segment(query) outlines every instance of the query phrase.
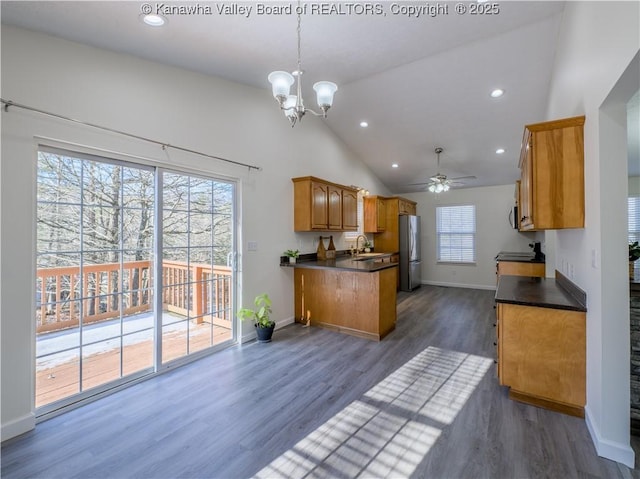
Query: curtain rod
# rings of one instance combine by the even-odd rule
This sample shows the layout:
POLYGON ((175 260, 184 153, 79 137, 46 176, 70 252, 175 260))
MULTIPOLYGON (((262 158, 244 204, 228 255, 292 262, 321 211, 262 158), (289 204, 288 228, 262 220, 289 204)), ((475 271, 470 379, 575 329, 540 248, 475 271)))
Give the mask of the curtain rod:
POLYGON ((254 169, 261 172, 262 167, 251 165, 204 153, 194 150, 178 146, 137 135, 106 127, 86 122, 46 111, 0 98, 0 103, 4 104, 4 109, 7 113, 10 106, 20 108, 52 117, 94 128, 118 134, 132 138, 144 141, 161 146, 163 150, 170 148, 208 158, 226 162, 236 165, 246 167, 250 170, 254 169))

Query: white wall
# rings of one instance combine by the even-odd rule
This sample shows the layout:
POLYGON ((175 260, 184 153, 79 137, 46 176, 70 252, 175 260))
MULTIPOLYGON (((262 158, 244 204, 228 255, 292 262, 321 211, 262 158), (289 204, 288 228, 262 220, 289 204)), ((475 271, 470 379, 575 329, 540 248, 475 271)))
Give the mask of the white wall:
MULTIPOLYGON (((243 304, 261 292, 268 292, 274 301, 274 318, 281 326, 293 318, 292 270, 278 267, 279 257, 285 249, 302 245, 304 253, 313 251, 311 235, 293 233, 292 177, 313 175, 347 185, 355 183, 378 194, 389 193, 365 165, 344 146, 318 118, 310 117, 292 129, 272 98, 269 88, 257 89, 12 27, 2 26, 2 98, 82 120, 262 167, 263 171, 257 172, 173 150, 165 152, 159 147, 14 108, 2 113, 1 202, 2 295, 1 300, 1 369, 2 440, 23 432, 34 426, 34 259, 35 161, 38 136, 99 148, 145 157, 158 164, 183 168, 238 179, 240 183, 241 268, 243 304), (251 253, 245 248, 248 240, 258 241, 259 250, 251 253)), ((250 325, 245 325, 242 335, 252 334, 250 325)), ((337 94, 335 109, 340 108, 337 94)), ((338 247, 344 243, 338 238, 338 247)))
POLYGON ((486 289, 496 289, 496 264, 494 258, 499 251, 515 251, 530 252, 529 243, 538 240, 539 233, 521 233, 511 228, 508 219, 509 212, 515 203, 515 183, 511 185, 458 189, 453 189, 445 193, 435 194, 427 192, 401 195, 417 202, 418 213, 421 217, 422 251, 422 283, 429 284, 486 289), (458 205, 471 204, 476 205, 476 264, 470 265, 438 264, 436 260, 436 206, 458 205))
POLYGON ((568 2, 563 17, 550 93, 546 120, 585 114, 585 168, 586 216, 584 229, 553 232, 547 235, 547 242, 556 241, 555 267, 570 276, 587 294, 587 396, 586 419, 598 453, 633 467, 634 455, 629 445, 629 325, 626 226, 627 164, 625 115, 623 105, 639 87, 637 56, 640 46, 640 11, 638 2, 568 2))
POLYGON ((628 180, 628 195, 629 197, 636 196, 640 196, 640 176, 637 176, 633 177, 629 177, 628 180))

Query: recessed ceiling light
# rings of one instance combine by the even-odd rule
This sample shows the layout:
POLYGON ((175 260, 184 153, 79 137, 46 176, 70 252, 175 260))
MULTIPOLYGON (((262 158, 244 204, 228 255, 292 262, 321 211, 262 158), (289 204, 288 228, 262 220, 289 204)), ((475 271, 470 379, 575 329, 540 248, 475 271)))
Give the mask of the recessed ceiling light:
POLYGON ((364 128, 368 127, 368 122, 364 121, 361 121, 360 124, 361 127, 364 128))
POLYGON ((392 168, 397 168, 400 166, 396 163, 394 163, 390 166, 392 166, 392 168))
POLYGON ((167 20, 164 16, 157 14, 148 14, 146 15, 142 15, 142 21, 147 25, 155 27, 159 27, 166 24, 167 20))
POLYGON ((504 90, 500 89, 495 89, 491 92, 490 96, 494 98, 496 98, 500 97, 504 94, 504 90))
POLYGON ((505 149, 503 148, 499 148, 495 151, 497 152, 495 153, 500 155, 505 153, 505 149))

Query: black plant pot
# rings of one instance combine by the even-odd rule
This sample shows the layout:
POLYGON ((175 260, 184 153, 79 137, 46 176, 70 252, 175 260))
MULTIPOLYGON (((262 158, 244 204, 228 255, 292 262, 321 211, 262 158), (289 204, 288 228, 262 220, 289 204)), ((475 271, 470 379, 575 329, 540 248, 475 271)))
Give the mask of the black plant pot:
POLYGON ((275 323, 269 327, 262 327, 255 324, 258 342, 265 343, 271 341, 272 335, 275 328, 275 323))

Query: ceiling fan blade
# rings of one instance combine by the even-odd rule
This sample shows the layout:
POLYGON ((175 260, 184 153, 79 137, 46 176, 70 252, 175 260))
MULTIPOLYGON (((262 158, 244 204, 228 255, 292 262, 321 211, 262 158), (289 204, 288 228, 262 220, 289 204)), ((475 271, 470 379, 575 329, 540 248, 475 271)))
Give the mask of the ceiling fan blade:
POLYGON ((477 177, 472 175, 470 176, 464 176, 460 177, 450 178, 450 180, 454 180, 471 179, 477 179, 477 177))
POLYGON ((416 183, 408 184, 405 186, 422 186, 431 184, 431 182, 423 182, 421 183, 416 183))

